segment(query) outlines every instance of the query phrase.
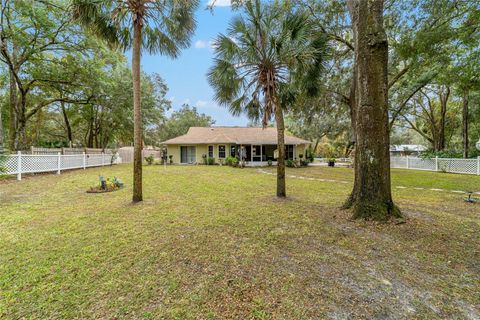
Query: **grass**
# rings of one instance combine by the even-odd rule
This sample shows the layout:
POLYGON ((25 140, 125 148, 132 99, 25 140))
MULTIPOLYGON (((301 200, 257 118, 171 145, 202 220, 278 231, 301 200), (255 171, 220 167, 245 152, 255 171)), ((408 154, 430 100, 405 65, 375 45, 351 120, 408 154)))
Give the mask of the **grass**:
MULTIPOLYGON (((77 319, 94 318, 117 319, 305 319, 332 318, 457 318, 476 319, 480 317, 480 206, 464 203, 462 194, 440 191, 393 188, 394 199, 408 217, 407 223, 400 225, 369 223, 349 220, 349 212, 337 210, 350 191, 352 184, 291 179, 287 181, 288 200, 279 200, 273 197, 276 177, 259 173, 256 169, 240 169, 210 166, 172 166, 165 169, 161 166, 146 166, 144 173, 144 203, 131 205, 131 166, 116 166, 26 178, 20 182, 10 180, 0 181, 0 319, 77 319), (125 179, 127 188, 107 194, 86 194, 88 187, 96 183, 100 174, 125 179)), ((480 191, 480 177, 413 171, 394 170, 392 177, 393 186, 424 187, 480 191)), ((290 175, 352 181, 352 169, 318 168, 288 169, 290 175)))

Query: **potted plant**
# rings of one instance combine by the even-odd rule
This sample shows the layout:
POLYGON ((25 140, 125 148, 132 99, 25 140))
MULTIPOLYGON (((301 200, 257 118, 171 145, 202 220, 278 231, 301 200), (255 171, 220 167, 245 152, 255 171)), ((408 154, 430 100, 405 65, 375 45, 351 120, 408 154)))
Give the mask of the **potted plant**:
POLYGON ((336 159, 334 158, 329 158, 328 161, 328 166, 330 167, 334 167, 335 165, 336 159))
POLYGON ((151 153, 149 156, 147 156, 144 158, 148 165, 152 165, 154 161, 154 157, 151 153))

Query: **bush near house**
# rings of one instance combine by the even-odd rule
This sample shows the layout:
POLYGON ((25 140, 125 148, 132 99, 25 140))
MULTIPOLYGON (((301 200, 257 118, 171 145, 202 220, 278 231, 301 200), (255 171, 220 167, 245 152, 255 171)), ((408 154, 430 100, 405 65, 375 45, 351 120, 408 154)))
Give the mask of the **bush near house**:
POLYGON ((211 157, 208 157, 207 160, 207 165, 215 165, 215 158, 211 157))
POLYGON ((230 156, 225 159, 225 164, 229 166, 236 167, 238 166, 239 162, 238 158, 230 156))

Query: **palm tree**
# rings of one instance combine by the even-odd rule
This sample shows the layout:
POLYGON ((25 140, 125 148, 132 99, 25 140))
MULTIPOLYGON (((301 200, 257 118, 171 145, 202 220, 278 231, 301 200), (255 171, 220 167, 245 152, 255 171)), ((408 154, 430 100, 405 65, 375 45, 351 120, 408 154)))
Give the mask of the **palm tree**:
POLYGON ((132 49, 133 104, 134 108, 134 171, 133 202, 143 201, 142 188, 142 131, 140 70, 141 50, 145 48, 150 54, 160 53, 174 58, 178 56, 181 48, 189 47, 190 39, 196 25, 193 13, 198 5, 198 0, 72 0, 72 10, 74 18, 97 36, 105 40, 110 44, 125 50, 132 49))
POLYGON ((265 129, 274 114, 278 135, 277 197, 286 197, 285 182, 285 154, 283 109, 294 100, 295 94, 304 94, 313 95, 318 93, 318 79, 321 73, 325 54, 326 38, 317 28, 306 12, 296 11, 285 2, 275 2, 275 4, 261 4, 261 0, 252 0, 245 3, 244 14, 234 18, 225 34, 220 34, 214 42, 215 57, 213 66, 208 73, 209 82, 214 89, 216 102, 227 107, 233 115, 245 114, 253 120, 261 120, 265 129))

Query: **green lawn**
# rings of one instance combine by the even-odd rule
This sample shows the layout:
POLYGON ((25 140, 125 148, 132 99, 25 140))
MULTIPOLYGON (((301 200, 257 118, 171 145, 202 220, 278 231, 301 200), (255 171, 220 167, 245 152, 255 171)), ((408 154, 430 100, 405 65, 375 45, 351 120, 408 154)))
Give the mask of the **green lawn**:
POLYGON ((288 178, 287 183, 288 200, 277 200, 274 196, 275 176, 260 173, 255 169, 195 166, 146 166, 144 173, 144 203, 131 205, 131 167, 125 165, 26 178, 20 182, 9 180, 0 181, 0 318, 5 319, 271 319, 373 318, 390 319, 414 318, 429 319, 438 318, 479 319, 480 313, 480 206, 464 203, 462 194, 443 191, 417 190, 412 187, 422 187, 480 191, 480 177, 415 171, 393 170, 394 199, 408 217, 406 224, 379 224, 348 220, 350 213, 337 209, 351 190, 352 170, 341 168, 309 168, 288 170, 289 175, 341 180, 349 183, 325 182, 288 178), (97 181, 99 174, 118 177, 126 181, 127 188, 110 194, 88 194, 84 191, 97 181), (411 187, 401 190, 395 186, 411 187))

